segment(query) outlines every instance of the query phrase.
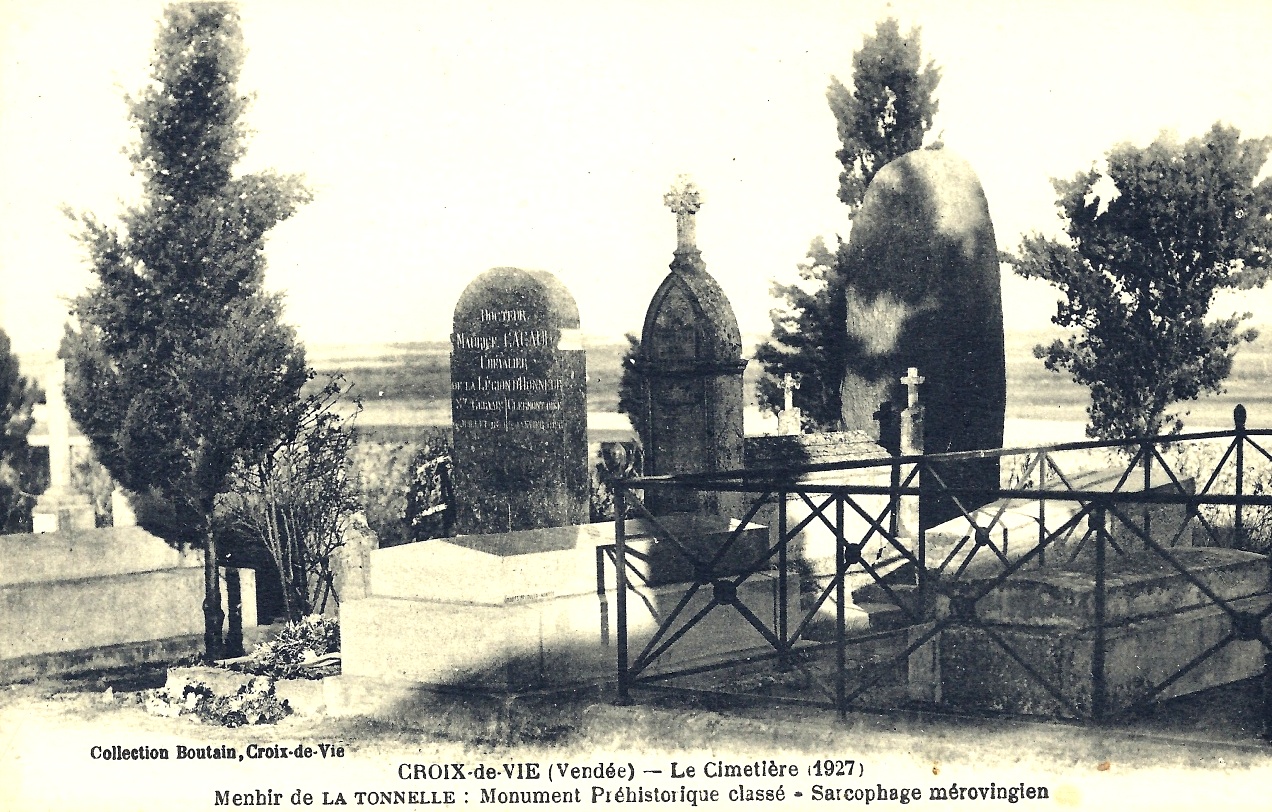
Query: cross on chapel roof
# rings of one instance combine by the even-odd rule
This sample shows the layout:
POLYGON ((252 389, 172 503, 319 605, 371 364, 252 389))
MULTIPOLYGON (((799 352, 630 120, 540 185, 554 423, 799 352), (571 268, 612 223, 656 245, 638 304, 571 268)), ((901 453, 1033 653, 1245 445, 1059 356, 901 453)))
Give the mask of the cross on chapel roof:
POLYGON ((687 176, 681 175, 664 198, 664 204, 675 213, 677 218, 677 245, 676 252, 697 251, 694 215, 700 210, 703 200, 700 192, 687 176))

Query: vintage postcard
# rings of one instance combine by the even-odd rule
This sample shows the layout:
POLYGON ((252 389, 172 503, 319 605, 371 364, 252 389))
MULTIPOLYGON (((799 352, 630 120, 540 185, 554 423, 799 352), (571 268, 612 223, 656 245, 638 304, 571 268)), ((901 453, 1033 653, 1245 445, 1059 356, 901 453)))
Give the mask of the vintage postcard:
POLYGON ((0 808, 11 810, 429 809, 780 810, 861 808, 1268 809, 1272 775, 1272 292, 1272 7, 1257 0, 1075 3, 642 0, 441 2, 0 0, 0 808))

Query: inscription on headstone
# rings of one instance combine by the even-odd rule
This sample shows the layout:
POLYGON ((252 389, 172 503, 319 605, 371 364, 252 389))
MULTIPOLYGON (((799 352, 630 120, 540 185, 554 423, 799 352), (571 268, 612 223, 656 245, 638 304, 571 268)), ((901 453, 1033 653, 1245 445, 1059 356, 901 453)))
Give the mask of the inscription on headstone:
POLYGON ((461 533, 495 533, 588 522, 589 503, 585 355, 581 345, 577 305, 565 287, 550 273, 498 267, 480 275, 466 288, 454 310, 451 362, 451 383, 457 530, 461 533))

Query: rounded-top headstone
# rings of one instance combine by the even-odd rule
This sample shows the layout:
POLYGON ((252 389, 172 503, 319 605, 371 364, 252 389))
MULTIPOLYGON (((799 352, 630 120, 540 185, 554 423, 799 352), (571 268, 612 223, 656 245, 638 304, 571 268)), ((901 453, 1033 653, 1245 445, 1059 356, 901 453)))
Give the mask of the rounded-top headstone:
MULTIPOLYGON (((881 402, 905 405, 905 390, 900 380, 912 366, 926 379, 920 391, 924 412, 924 451, 935 453, 1002 447, 1006 398, 1003 316, 998 252, 985 194, 974 170, 966 161, 945 149, 914 151, 889 163, 873 178, 853 223, 848 252, 850 275, 846 291, 848 344, 842 391, 843 417, 848 429, 871 429, 881 402)), ((976 487, 998 487, 998 464, 992 459, 959 471, 960 485, 976 487)), ((923 521, 939 520, 939 514, 929 513, 923 521)))
POLYGON ((454 476, 458 505, 456 524, 459 533, 493 533, 588 522, 589 490, 586 421, 586 375, 577 304, 565 286, 549 272, 496 267, 477 276, 463 292, 454 310, 451 363, 454 476))

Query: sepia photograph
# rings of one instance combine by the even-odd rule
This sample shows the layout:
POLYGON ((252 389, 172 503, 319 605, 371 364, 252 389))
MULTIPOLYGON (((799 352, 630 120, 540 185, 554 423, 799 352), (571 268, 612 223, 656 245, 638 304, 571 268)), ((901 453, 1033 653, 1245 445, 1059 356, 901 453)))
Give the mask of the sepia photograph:
POLYGON ((864 807, 1267 810, 1272 801, 1272 6, 1258 0, 1011 2, 1007 0, 417 0, 0 0, 0 809, 25 811, 328 808, 830 809, 864 807))

